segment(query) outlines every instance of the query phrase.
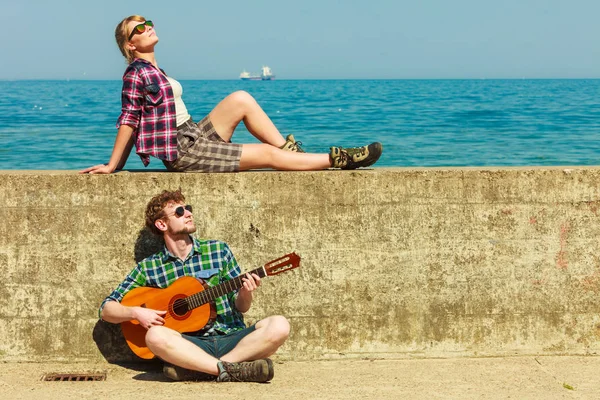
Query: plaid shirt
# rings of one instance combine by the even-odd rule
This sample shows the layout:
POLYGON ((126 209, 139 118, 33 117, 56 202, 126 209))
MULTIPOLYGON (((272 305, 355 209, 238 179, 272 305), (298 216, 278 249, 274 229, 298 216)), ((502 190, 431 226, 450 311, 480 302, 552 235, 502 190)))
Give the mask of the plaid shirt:
POLYGON ((130 125, 134 130, 134 136, 137 153, 146 167, 150 163, 149 156, 151 155, 162 160, 173 161, 177 159, 177 136, 176 113, 173 91, 163 71, 158 69, 148 61, 138 58, 129 65, 123 76, 122 101, 122 111, 117 123, 117 129, 122 125, 130 125))
MULTIPOLYGON (((141 261, 129 274, 125 279, 103 302, 100 307, 99 314, 108 301, 115 301, 120 302, 129 291, 138 287, 148 287, 167 288, 177 279, 184 276, 192 276, 203 279, 209 286, 213 286, 241 275, 241 270, 228 246, 225 242, 213 240, 198 240, 193 238, 193 249, 185 260, 181 260, 170 253, 166 247, 161 251, 141 261)), ((235 300, 239 292, 235 291, 215 299, 217 317, 213 325, 207 330, 202 332, 203 335, 218 334, 215 332, 228 333, 246 328, 243 316, 235 307, 235 300)))

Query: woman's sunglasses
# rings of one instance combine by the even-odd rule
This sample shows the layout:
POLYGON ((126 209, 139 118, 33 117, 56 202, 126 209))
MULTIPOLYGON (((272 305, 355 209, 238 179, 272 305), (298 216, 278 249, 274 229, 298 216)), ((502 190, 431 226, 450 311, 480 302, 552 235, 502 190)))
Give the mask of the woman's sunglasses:
POLYGON ((146 31, 146 27, 153 27, 154 25, 152 21, 148 20, 143 23, 136 25, 129 36, 128 40, 131 40, 134 35, 137 34, 141 34, 145 32, 146 31))

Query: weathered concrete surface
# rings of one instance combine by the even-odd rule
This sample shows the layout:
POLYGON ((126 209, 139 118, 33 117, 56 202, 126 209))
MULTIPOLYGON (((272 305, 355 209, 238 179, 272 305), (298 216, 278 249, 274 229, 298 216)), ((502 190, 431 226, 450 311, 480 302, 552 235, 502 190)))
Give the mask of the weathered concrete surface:
POLYGON ((134 398, 169 399, 196 399, 200 398, 221 399, 241 398, 246 399, 444 399, 597 399, 600 391, 600 382, 597 378, 600 365, 600 357, 572 356, 548 357, 525 357, 394 360, 341 360, 275 363, 275 377, 269 384, 196 382, 172 382, 167 380, 158 369, 137 370, 104 363, 93 364, 19 363, 4 364, 0 370, 0 392, 5 399, 41 400, 86 399, 130 399, 134 398), (100 382, 40 382, 41 375, 53 373, 78 373, 83 372, 105 372, 108 380, 100 382))
POLYGON ((266 279, 248 319, 252 321, 269 314, 284 314, 291 320, 293 333, 278 355, 279 361, 353 357, 397 358, 406 357, 596 354, 600 345, 600 223, 600 168, 560 168, 472 169, 378 169, 354 172, 260 172, 228 174, 121 173, 109 176, 86 176, 68 172, 0 172, 0 267, 6 276, 0 287, 0 361, 109 360, 119 362, 133 359, 124 349, 118 326, 97 323, 97 305, 154 244, 142 230, 144 206, 151 196, 164 189, 182 188, 195 212, 200 236, 228 241, 243 268, 250 269, 293 250, 303 254, 302 266, 298 270, 266 279))

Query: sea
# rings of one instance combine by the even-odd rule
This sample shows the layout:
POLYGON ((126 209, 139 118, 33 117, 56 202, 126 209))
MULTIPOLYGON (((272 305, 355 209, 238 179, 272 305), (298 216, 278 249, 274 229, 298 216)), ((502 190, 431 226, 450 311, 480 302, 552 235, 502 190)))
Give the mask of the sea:
MULTIPOLYGON (((521 79, 505 80, 478 79, 474 80, 285 80, 263 81, 219 80, 181 80, 184 90, 183 99, 194 120, 199 121, 223 98, 234 91, 245 90, 254 97, 284 135, 293 134, 308 152, 328 152, 330 146, 360 146, 379 140, 383 145, 383 155, 373 167, 517 166, 600 165, 600 80, 570 79, 547 80, 521 79)), ((120 112, 121 81, 57 81, 24 80, 20 81, 0 81, 0 170, 77 170, 109 161, 116 134, 115 124, 120 112)), ((239 143, 258 143, 242 124, 235 131, 233 141, 239 143)), ((139 158, 133 151, 125 168, 132 170, 145 169, 139 158)), ((149 169, 165 169, 160 161, 152 159, 149 169)))

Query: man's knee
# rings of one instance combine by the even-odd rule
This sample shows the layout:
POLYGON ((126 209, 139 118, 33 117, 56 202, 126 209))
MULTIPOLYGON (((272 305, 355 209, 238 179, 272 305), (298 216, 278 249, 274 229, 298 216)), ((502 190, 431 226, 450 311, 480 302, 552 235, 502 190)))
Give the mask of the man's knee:
POLYGON ((281 316, 271 316, 270 319, 267 333, 270 341, 281 344, 289 337, 290 329, 290 325, 288 321, 285 317, 281 316))
POLYGON ((152 350, 155 349, 161 349, 166 347, 169 341, 168 338, 172 336, 171 330, 162 326, 154 326, 147 331, 145 338, 146 345, 152 350))

